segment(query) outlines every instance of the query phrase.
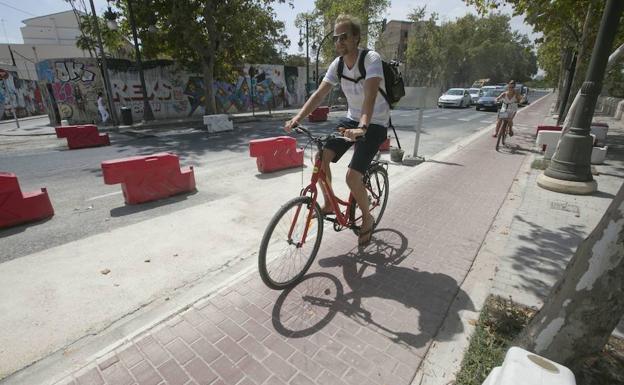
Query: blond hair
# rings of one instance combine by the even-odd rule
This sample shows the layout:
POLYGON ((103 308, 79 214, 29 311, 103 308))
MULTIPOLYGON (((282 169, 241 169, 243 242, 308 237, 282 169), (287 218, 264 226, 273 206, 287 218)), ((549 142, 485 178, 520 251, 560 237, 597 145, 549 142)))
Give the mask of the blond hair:
MULTIPOLYGON (((347 14, 340 14, 335 21, 335 25, 344 23, 348 23, 352 35, 360 37, 361 33, 361 24, 358 18, 347 14)), ((359 44, 359 38, 358 41, 359 44)))

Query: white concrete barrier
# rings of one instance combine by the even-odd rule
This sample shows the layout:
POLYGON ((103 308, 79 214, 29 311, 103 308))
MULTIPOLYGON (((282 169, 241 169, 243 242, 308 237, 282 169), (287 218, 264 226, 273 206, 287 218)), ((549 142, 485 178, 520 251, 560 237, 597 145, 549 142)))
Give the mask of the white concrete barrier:
POLYGON ((615 116, 615 119, 621 120, 624 112, 624 100, 622 100, 618 103, 615 116))
POLYGON ((233 123, 229 120, 228 115, 224 114, 216 114, 214 115, 204 115, 203 122, 207 129, 208 133, 213 133, 227 131, 233 131, 233 123))
POLYGON ((561 135, 561 131, 540 131, 537 136, 536 145, 540 148, 545 145, 546 147, 544 153, 544 159, 551 159, 554 154, 558 142, 561 135))
POLYGON ((590 129, 591 133, 595 135, 595 144, 601 146, 605 144, 607 138, 608 126, 607 124, 603 123, 598 123, 592 122, 590 129))
POLYGON ((570 369, 562 365, 527 351, 518 347, 511 347, 507 352, 502 366, 494 368, 485 380, 482 385, 575 385, 576 383, 574 375, 570 369))
POLYGON ((601 164, 605 161, 608 148, 608 146, 600 147, 595 145, 592 149, 591 160, 591 164, 601 164))
POLYGON ((434 87, 405 87, 406 94, 395 106, 395 108, 433 108, 437 107, 437 101, 440 95, 439 89, 434 87))

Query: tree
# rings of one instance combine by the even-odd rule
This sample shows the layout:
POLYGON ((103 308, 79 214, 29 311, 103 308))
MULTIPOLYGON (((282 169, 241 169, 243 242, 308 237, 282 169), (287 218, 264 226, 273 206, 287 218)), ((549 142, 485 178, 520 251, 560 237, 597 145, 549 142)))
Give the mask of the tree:
POLYGON ((518 338, 517 344, 529 350, 576 370, 583 364, 586 358, 600 352, 619 321, 624 315, 624 230, 624 185, 619 191, 595 229, 580 245, 566 269, 564 274, 546 300, 542 308, 534 317, 518 338))
MULTIPOLYGON (((348 14, 358 18, 360 20, 362 29, 360 47, 368 47, 369 40, 374 41, 381 31, 382 23, 380 17, 390 4, 390 0, 345 0, 341 1, 327 0, 315 0, 315 10, 312 14, 314 18, 316 25, 320 26, 317 37, 317 45, 325 34, 333 30, 335 19, 341 14, 348 14)), ((335 58, 335 51, 332 42, 321 47, 323 59, 327 63, 335 58)))
POLYGON ((475 79, 488 78, 495 82, 502 82, 511 79, 521 82, 528 80, 537 70, 536 58, 530 42, 526 36, 511 31, 510 19, 507 15, 493 14, 480 18, 470 14, 438 26, 436 13, 432 14, 428 20, 424 19, 425 7, 414 9, 410 17, 414 25, 409 37, 406 59, 408 84, 445 87, 453 86, 469 86, 475 79))
MULTIPOLYGON (((284 26, 282 22, 277 20, 271 4, 277 2, 284 3, 286 0, 151 0, 150 7, 135 7, 136 24, 143 27, 142 31, 148 31, 147 26, 152 25, 156 27, 154 32, 141 34, 141 40, 146 57, 160 56, 164 55, 169 56, 188 68, 203 73, 205 100, 205 110, 208 115, 216 113, 215 97, 213 89, 214 78, 228 79, 232 77, 234 67, 243 62, 254 63, 279 62, 281 53, 275 47, 287 47, 290 43, 283 33, 284 26)), ((117 1, 124 17, 127 13, 124 6, 125 0, 117 1)))

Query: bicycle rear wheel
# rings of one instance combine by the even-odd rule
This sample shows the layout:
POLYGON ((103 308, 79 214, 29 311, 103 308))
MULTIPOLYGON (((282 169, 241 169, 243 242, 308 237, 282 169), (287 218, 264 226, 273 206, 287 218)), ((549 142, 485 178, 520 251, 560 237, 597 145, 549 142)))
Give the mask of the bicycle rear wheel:
POLYGON ((301 196, 291 200, 281 207, 271 220, 265 231, 259 250, 259 273, 264 283, 272 289, 281 290, 291 287, 298 283, 310 267, 319 249, 323 232, 323 220, 320 208, 316 202, 312 207, 312 198, 305 196, 301 196), (312 211, 316 215, 308 220, 312 211), (305 242, 303 240, 304 232, 307 232, 305 242))
MULTIPOLYGON (((363 179, 364 185, 368 195, 370 212, 374 219, 374 228, 378 225, 385 211, 387 204, 389 192, 389 180, 386 169, 379 165, 374 165, 368 169, 363 179)), ((352 229, 356 235, 359 235, 359 230, 362 220, 362 215, 357 204, 354 199, 350 205, 348 210, 350 222, 356 225, 352 229)))

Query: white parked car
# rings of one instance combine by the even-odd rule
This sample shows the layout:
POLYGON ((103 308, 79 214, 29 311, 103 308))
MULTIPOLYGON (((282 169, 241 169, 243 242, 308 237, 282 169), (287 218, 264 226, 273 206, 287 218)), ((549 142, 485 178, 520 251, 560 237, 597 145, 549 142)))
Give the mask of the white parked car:
POLYGON ((439 98, 438 103, 438 107, 442 108, 451 106, 458 107, 469 107, 471 104, 471 96, 467 89, 461 88, 452 88, 447 91, 439 98))

